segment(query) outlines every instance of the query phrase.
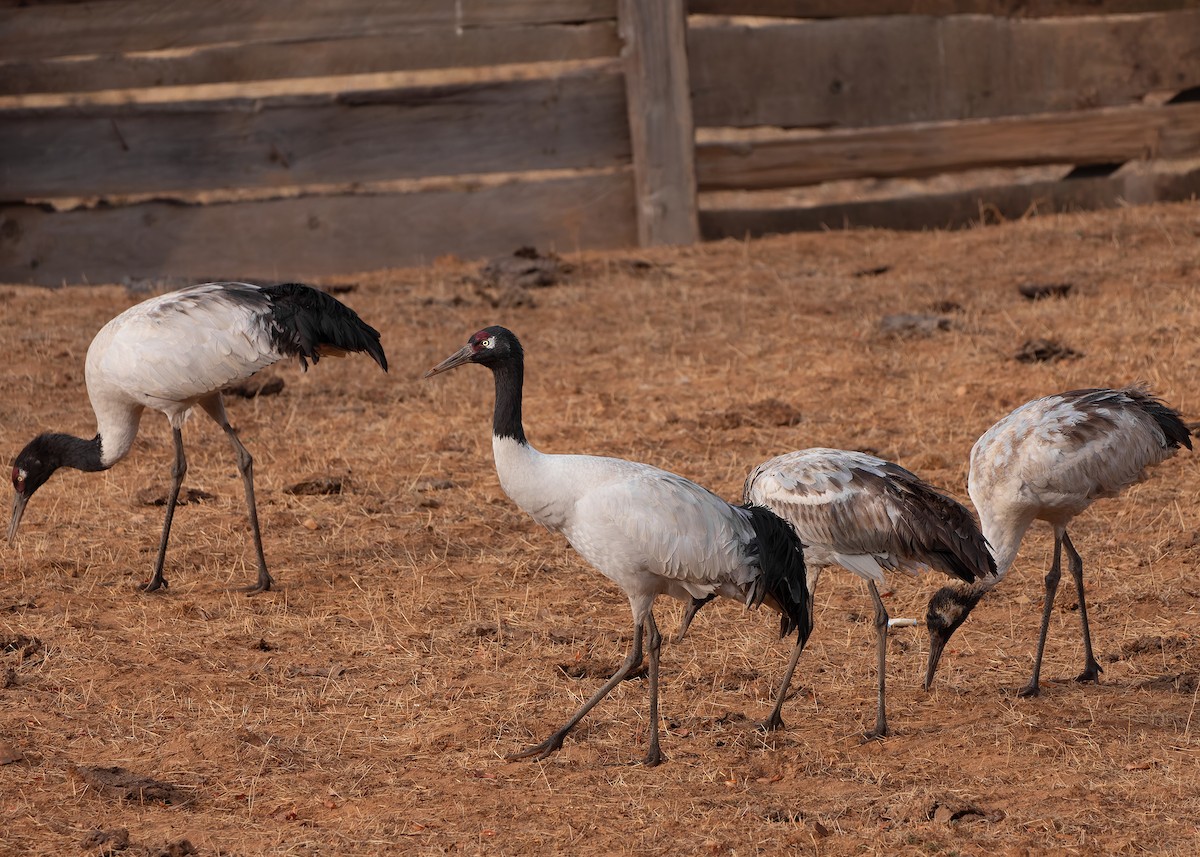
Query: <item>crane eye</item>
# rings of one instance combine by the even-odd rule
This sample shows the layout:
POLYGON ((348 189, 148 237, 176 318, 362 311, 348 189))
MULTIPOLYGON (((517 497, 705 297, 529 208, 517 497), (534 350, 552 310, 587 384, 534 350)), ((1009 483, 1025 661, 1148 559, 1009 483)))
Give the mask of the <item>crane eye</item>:
POLYGON ((494 348, 495 344, 495 335, 488 337, 479 344, 481 348, 490 349, 494 348))

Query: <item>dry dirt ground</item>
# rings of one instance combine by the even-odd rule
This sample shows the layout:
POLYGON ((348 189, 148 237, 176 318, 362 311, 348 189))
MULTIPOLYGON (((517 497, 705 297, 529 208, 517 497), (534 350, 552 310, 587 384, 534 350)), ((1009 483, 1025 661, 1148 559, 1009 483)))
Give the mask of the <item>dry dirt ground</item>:
MULTIPOLYGON (((1023 401, 1054 391, 1143 380, 1194 420, 1200 355, 1200 211, 1192 204, 1037 219, 957 233, 831 232, 658 251, 573 255, 558 284, 529 290, 480 287, 477 265, 453 262, 346 278, 341 297, 381 330, 393 367, 386 376, 363 357, 267 370, 285 383, 277 395, 229 399, 231 417, 255 457, 266 550, 279 590, 251 598, 232 590, 255 573, 240 484, 224 437, 202 416, 188 425, 189 488, 213 496, 179 509, 167 567, 170 591, 148 597, 133 590, 151 571, 172 453, 166 420, 148 413, 130 458, 103 475, 62 471, 31 500, 17 545, 0 547, 0 854, 366 855, 371 854, 1027 854, 1200 853, 1200 665, 1198 459, 1185 451, 1119 500, 1097 504, 1072 531, 1085 559, 1102 684, 1072 683, 1082 661, 1076 600, 1068 579, 1058 593, 1040 698, 1015 698, 1031 667, 1050 541, 1043 527, 1029 536, 1012 574, 956 636, 931 694, 918 687, 926 649, 924 628, 895 630, 889 656, 891 738, 862 743, 873 717, 874 641, 866 585, 846 572, 823 576, 814 631, 778 734, 757 732, 788 654, 773 617, 724 602, 701 613, 687 642, 663 650, 664 766, 641 768, 648 725, 645 680, 620 686, 548 761, 507 763, 502 756, 547 735, 618 666, 631 641, 626 600, 558 537, 539 529, 501 494, 490 456, 491 377, 475 366, 427 381, 420 375, 486 323, 511 326, 527 346, 526 431, 543 451, 611 454, 664 466, 736 499, 746 472, 766 457, 810 445, 869 450, 902 463, 964 500, 967 453, 981 431, 1023 401), (881 331, 881 318, 903 312, 946 318, 908 337, 881 331), (1023 363, 1013 357, 1031 339, 1055 340, 1075 358, 1023 363), (1018 286, 1071 283, 1066 298, 1026 301, 1018 286), (342 493, 288 493, 298 482, 340 479, 342 493)), ((93 332, 138 298, 119 285, 54 291, 0 285, 0 450, 9 459, 39 430, 94 431, 83 383, 83 358, 93 332)), ((898 578, 887 601, 893 616, 921 618, 940 577, 898 578)), ((659 602, 660 624, 674 628, 682 605, 659 602)))

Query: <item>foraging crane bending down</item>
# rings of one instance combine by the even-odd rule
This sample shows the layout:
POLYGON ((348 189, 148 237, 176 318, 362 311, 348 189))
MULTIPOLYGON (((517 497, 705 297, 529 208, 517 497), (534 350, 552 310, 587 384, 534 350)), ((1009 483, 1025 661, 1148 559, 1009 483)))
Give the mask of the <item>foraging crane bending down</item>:
MULTIPOLYGON (((768 507, 793 525, 804 544, 810 601, 823 568, 838 565, 865 579, 875 607, 878 680, 877 716, 874 728, 866 734, 867 739, 888 735, 885 708, 885 680, 888 615, 876 586, 884 582, 884 571, 901 570, 914 575, 930 567, 967 583, 995 573, 995 563, 970 512, 901 466, 864 453, 837 449, 813 448, 785 454, 762 463, 749 474, 744 486, 743 501, 768 507)), ((782 725, 779 715, 800 650, 796 648, 773 712, 765 725, 770 729, 782 725)), ((688 608, 680 635, 704 601, 697 600, 688 608)))
POLYGON ((1149 393, 1143 385, 1118 389, 1082 389, 1049 396, 1026 403, 992 426, 972 447, 968 489, 980 517, 982 528, 996 555, 998 570, 995 578, 973 586, 943 588, 930 600, 926 617, 931 646, 924 687, 930 687, 946 642, 979 601, 1010 571, 1024 533, 1034 520, 1047 521, 1055 532, 1054 560, 1045 578, 1045 595, 1037 650, 1032 676, 1019 695, 1038 695, 1040 669, 1054 597, 1061 574, 1061 552, 1065 546, 1078 595, 1086 664, 1076 681, 1097 681, 1101 669, 1093 654, 1085 603, 1082 560, 1066 532, 1070 522, 1096 500, 1114 496, 1147 476, 1147 470, 1174 455, 1181 445, 1192 449, 1191 436, 1179 413, 1149 393))
POLYGON ((273 582, 265 563, 253 489, 252 459, 226 417, 221 394, 222 388, 284 358, 296 357, 304 369, 324 356, 339 356, 349 352, 367 352, 386 372, 387 362, 376 331, 332 296, 296 283, 262 287, 243 283, 221 282, 199 285, 158 296, 131 307, 108 322, 93 339, 85 360, 86 387, 97 421, 97 435, 89 441, 64 434, 43 434, 34 438, 15 459, 12 474, 15 495, 7 539, 14 541, 27 501, 60 466, 87 471, 105 471, 126 456, 132 446, 145 407, 164 412, 173 430, 175 457, 163 531, 153 577, 141 588, 150 592, 167 586, 162 569, 178 493, 187 469, 181 430, 193 407, 198 405, 222 427, 233 445, 243 482, 258 562, 258 578, 249 593, 269 590, 273 582))
POLYGON ((753 606, 764 603, 781 613, 781 633, 795 629, 802 644, 810 632, 811 612, 807 602, 802 547, 791 526, 764 508, 733 506, 689 480, 648 465, 603 456, 542 454, 527 442, 522 423, 523 351, 515 335, 498 325, 475 332, 464 347, 426 373, 427 378, 467 363, 478 363, 492 370, 495 386, 493 453, 501 487, 518 506, 551 531, 562 532, 578 553, 627 594, 634 621, 633 647, 617 672, 548 739, 507 758, 544 758, 562 747, 564 738, 591 709, 642 662, 642 640, 645 633, 649 662, 650 739, 645 764, 651 766, 663 761, 659 745, 658 678, 661 637, 651 609, 660 593, 684 600, 716 593, 753 606))

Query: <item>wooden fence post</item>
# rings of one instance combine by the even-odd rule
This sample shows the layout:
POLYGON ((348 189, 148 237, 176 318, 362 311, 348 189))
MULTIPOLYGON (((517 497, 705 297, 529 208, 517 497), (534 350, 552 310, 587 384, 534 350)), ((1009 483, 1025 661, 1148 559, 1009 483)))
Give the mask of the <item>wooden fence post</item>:
POLYGON ((618 8, 620 34, 624 42, 622 51, 635 178, 639 240, 642 246, 694 243, 699 239, 694 161, 694 135, 686 47, 687 25, 685 0, 620 0, 618 8))

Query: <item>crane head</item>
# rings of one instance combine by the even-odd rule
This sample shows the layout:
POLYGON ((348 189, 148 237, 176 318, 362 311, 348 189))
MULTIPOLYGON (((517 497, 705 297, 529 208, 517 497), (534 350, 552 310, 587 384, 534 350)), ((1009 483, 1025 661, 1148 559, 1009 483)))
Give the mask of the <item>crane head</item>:
POLYGON ((24 510, 29 499, 49 478, 60 465, 60 457, 53 441, 54 435, 39 435, 24 448, 14 461, 12 469, 12 482, 14 490, 14 497, 10 522, 7 531, 7 542, 12 543, 15 539, 24 510))
POLYGON ((927 607, 926 622, 929 635, 930 651, 924 683, 924 689, 929 691, 942 654, 949 639, 958 628, 966 619, 987 590, 986 585, 973 585, 971 586, 947 586, 937 591, 930 600, 927 607))
POLYGON ((476 363, 490 367, 507 360, 523 358, 523 352, 520 344, 515 335, 506 328, 499 326, 491 326, 478 331, 470 337, 466 345, 426 372, 424 377, 428 378, 467 363, 476 363))

